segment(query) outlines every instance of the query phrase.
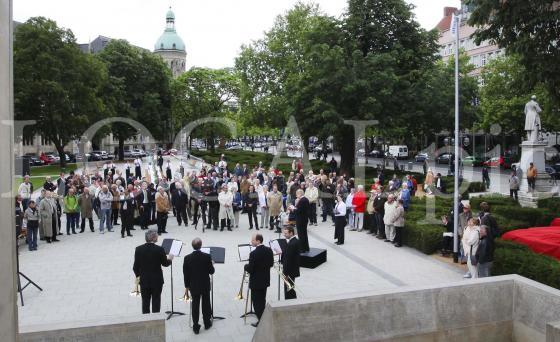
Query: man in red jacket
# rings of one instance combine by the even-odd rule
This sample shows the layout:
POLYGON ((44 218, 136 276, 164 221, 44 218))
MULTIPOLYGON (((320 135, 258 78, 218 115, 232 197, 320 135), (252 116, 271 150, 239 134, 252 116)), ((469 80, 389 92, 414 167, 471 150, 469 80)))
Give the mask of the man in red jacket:
POLYGON ((363 230, 364 214, 366 207, 367 196, 365 194, 363 185, 358 185, 357 190, 352 200, 352 204, 354 208, 355 216, 354 227, 356 227, 360 233, 363 230))

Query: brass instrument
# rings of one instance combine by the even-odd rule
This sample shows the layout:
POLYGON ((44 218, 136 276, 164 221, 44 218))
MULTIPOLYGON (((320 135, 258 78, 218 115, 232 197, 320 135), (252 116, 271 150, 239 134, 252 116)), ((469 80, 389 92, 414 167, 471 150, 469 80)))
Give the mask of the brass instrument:
POLYGON ((237 300, 242 300, 244 299, 243 294, 243 288, 246 281, 247 272, 245 270, 244 272, 241 281, 240 288, 238 293, 235 297, 234 299, 237 300))
POLYGON ((135 286, 134 290, 130 292, 130 296, 135 297, 139 297, 141 296, 140 291, 140 279, 141 278, 137 277, 135 282, 135 286))
POLYGON ((295 289, 295 286, 293 280, 288 276, 283 273, 283 269, 282 264, 278 261, 276 261, 274 267, 273 266, 274 269, 278 274, 280 278, 284 283, 286 286, 288 291, 291 291, 295 289))
POLYGON ((184 302, 190 302, 191 300, 191 298, 189 294, 189 290, 187 289, 185 289, 185 292, 183 297, 177 298, 177 300, 184 302))

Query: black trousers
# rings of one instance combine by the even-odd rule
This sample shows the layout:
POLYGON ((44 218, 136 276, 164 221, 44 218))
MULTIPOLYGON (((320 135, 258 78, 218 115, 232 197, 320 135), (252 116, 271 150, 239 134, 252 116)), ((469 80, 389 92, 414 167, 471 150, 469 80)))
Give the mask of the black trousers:
POLYGON ((308 219, 306 218, 302 218, 301 221, 297 219, 296 223, 297 235, 300 242, 300 248, 302 253, 308 252, 309 250, 309 244, 307 231, 308 219))
POLYGON ((346 218, 345 216, 335 216, 335 232, 334 237, 340 244, 344 243, 345 234, 346 218))
POLYGON ((374 214, 370 214, 366 212, 364 214, 364 229, 368 230, 372 233, 374 233, 376 232, 376 228, 374 222, 375 222, 374 218, 374 214))
POLYGON ((219 223, 219 207, 217 207, 209 206, 208 214, 207 229, 211 229, 211 225, 216 231, 218 229, 219 223))
POLYGON ((157 212, 157 221, 158 233, 161 233, 165 231, 167 222, 168 214, 167 212, 157 212))
POLYGON ((528 186, 530 190, 534 191, 535 189, 536 182, 536 178, 534 177, 527 177, 528 186))
POLYGON ((331 217, 334 223, 334 215, 333 210, 334 206, 333 204, 333 200, 329 198, 325 198, 324 200, 323 198, 323 209, 322 216, 323 222, 326 221, 327 217, 327 216, 331 216, 331 217))
POLYGON ((152 305, 152 313, 156 313, 160 312, 162 286, 156 287, 149 287, 141 286, 142 310, 142 314, 146 314, 150 313, 150 301, 152 305))
POLYGON ((377 237, 384 239, 386 238, 385 233, 385 228, 383 218, 383 213, 377 213, 376 211, 375 215, 375 219, 377 231, 377 237))
POLYGON ((143 229, 147 229, 150 223, 151 207, 149 203, 144 203, 142 204, 141 223, 141 228, 143 229))
POLYGON ((231 220, 229 219, 221 219, 220 222, 220 226, 222 231, 226 226, 229 229, 231 229, 231 220))
POLYGON ((316 224, 317 222, 317 203, 315 202, 311 203, 310 204, 310 213, 309 222, 312 224, 316 224))
MULTIPOLYGON (((293 286, 295 283, 295 279, 288 279, 288 282, 292 285, 292 289, 288 291, 288 287, 285 282, 284 285, 284 290, 285 298, 286 300, 291 299, 296 299, 297 297, 297 295, 295 289, 293 286)), ((287 274, 286 277, 288 277, 287 274)))
POLYGON ((516 189, 510 189, 510 197, 516 199, 514 200, 518 200, 518 190, 516 189))
POLYGON ((399 227, 395 226, 395 237, 393 241, 394 243, 398 245, 402 245, 402 239, 404 227, 399 227))
POLYGON ((137 179, 141 179, 141 167, 139 166, 137 167, 135 167, 135 176, 137 179))
POLYGON ((262 315, 264 311, 266 302, 266 298, 267 288, 263 288, 265 289, 251 289, 251 296, 255 313, 259 321, 260 321, 262 315))
POLYGON ((256 228, 257 229, 259 228, 258 224, 257 213, 257 208, 255 207, 248 207, 247 209, 249 220, 249 225, 251 230, 253 227, 253 221, 256 228))
POLYGON ((177 207, 175 208, 176 212, 176 216, 178 224, 181 225, 183 221, 184 222, 186 227, 188 224, 188 219, 187 215, 186 206, 181 206, 183 207, 177 207))
POLYGON ((192 314, 193 326, 198 328, 201 326, 197 323, 199 322, 200 304, 202 298, 202 307, 203 321, 205 325, 209 325, 211 322, 212 313, 211 309, 210 296, 210 292, 199 294, 192 294, 192 314))
POLYGON ((113 207, 111 214, 111 218, 113 222, 113 225, 117 225, 118 224, 119 210, 120 209, 114 209, 113 207))
POLYGON ((277 221, 278 223, 279 216, 270 216, 269 223, 270 227, 273 228, 280 229, 279 224, 277 227, 277 221))
POLYGON ((125 233, 130 236, 130 231, 133 227, 134 217, 134 211, 132 210, 128 210, 124 211, 121 211, 121 222, 122 220, 121 235, 125 237, 125 233))
MULTIPOLYGON (((81 223, 80 227, 82 232, 86 229, 85 228, 86 218, 82 216, 81 223)), ((89 226, 91 231, 93 232, 94 230, 94 225, 92 217, 88 218, 89 222, 89 226)))

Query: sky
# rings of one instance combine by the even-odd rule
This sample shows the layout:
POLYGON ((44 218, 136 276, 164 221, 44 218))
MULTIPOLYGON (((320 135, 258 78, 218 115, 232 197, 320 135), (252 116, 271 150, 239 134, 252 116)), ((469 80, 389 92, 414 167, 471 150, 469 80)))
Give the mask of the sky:
MULTIPOLYGON (((246 44, 263 37, 263 33, 272 27, 275 17, 284 13, 295 5, 296 0, 112 0, 13 0, 14 20, 23 22, 33 16, 42 16, 55 20, 58 25, 72 30, 79 43, 86 43, 99 35, 126 40, 135 45, 152 50, 156 41, 164 30, 165 24, 165 15, 170 5, 175 12, 177 32, 185 42, 187 51, 187 68, 194 66, 216 68, 232 66, 242 44, 246 44)), ((414 12, 421 25, 428 30, 434 28, 443 15, 443 6, 460 6, 460 0, 405 0, 416 6, 414 12)), ((338 17, 344 12, 348 0, 314 0, 326 14, 338 17)))

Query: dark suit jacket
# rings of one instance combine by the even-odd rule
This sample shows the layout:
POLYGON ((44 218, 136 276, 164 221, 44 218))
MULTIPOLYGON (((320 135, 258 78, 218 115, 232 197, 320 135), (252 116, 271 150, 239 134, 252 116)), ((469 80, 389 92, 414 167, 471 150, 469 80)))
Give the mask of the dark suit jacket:
POLYGON ((161 287, 164 282, 161 266, 168 267, 172 262, 168 260, 164 250, 162 247, 152 243, 147 243, 137 247, 135 251, 135 259, 133 269, 136 277, 140 277, 140 287, 153 288, 161 287))
POLYGON ((270 269, 274 263, 274 258, 272 250, 264 245, 260 245, 255 250, 250 253, 249 259, 249 263, 245 265, 245 270, 250 274, 249 285, 249 289, 265 289, 270 286, 270 269))
POLYGON ((208 293, 210 290, 210 275, 214 274, 215 270, 210 255, 199 251, 195 251, 184 258, 183 271, 185 287, 191 291, 191 294, 197 294, 208 293))
POLYGON ((301 197, 298 202, 296 206, 295 214, 297 223, 305 223, 308 221, 309 217, 310 206, 309 201, 306 197, 301 197))
POLYGON ((283 252, 282 257, 283 273, 293 279, 300 276, 300 245, 299 240, 294 236, 287 245, 286 249, 283 252))

